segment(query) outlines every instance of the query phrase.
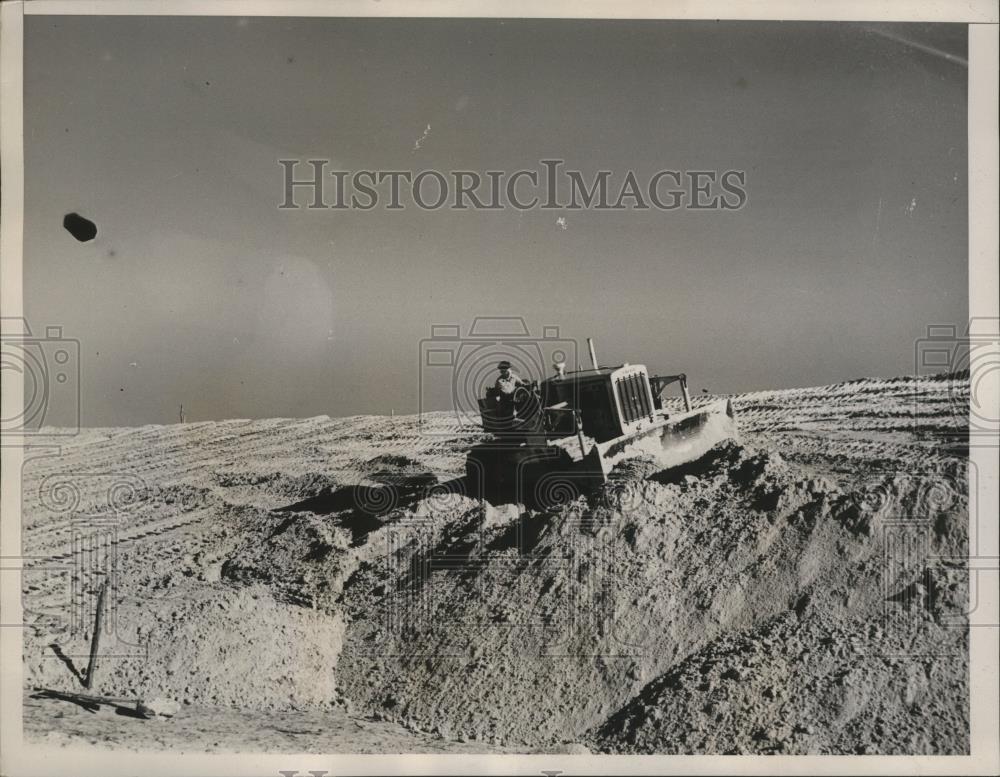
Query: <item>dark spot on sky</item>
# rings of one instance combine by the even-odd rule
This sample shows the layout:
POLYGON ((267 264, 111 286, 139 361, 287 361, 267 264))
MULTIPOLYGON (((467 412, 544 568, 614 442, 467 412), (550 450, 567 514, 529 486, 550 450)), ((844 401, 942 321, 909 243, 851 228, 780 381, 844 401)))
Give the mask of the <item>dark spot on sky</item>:
POLYGON ((286 61, 289 65, 295 62, 295 58, 294 56, 291 56, 287 57, 286 61))
POLYGON ((94 239, 97 233, 97 226, 91 221, 74 212, 68 214, 64 217, 63 224, 64 228, 76 239, 81 242, 87 242, 94 239))
POLYGON ((211 84, 211 82, 209 81, 205 81, 205 85, 208 86, 212 85, 211 84))
POLYGON ((109 257, 114 257, 117 255, 115 250, 113 249, 109 249, 107 253, 108 258, 109 257))
POLYGON ((747 88, 749 83, 747 79, 743 77, 741 77, 736 80, 735 84, 738 88, 743 89, 747 88))

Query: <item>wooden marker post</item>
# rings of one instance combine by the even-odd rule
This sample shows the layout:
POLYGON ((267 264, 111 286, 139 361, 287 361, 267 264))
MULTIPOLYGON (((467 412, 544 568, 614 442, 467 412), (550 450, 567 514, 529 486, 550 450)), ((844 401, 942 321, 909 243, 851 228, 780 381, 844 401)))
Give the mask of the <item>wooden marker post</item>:
POLYGON ((97 600, 94 629, 92 636, 88 665, 84 685, 89 691, 92 687, 97 661, 97 655, 103 622, 103 613, 109 580, 105 578, 99 591, 97 600))

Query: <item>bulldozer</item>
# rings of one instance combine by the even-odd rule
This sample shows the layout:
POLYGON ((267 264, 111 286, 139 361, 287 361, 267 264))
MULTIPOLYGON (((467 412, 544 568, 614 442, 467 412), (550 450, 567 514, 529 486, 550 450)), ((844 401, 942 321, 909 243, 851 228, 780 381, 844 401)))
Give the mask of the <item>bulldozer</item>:
POLYGON ((603 485, 616 465, 632 457, 651 456, 662 470, 698 460, 720 441, 737 437, 737 427, 731 400, 724 399, 693 409, 686 374, 650 375, 645 365, 625 363, 617 366, 599 366, 592 339, 587 339, 592 368, 566 372, 564 363, 555 365, 556 374, 546 380, 525 382, 506 396, 492 389, 478 402, 483 428, 491 437, 469 450, 466 460, 466 480, 480 496, 493 503, 512 502, 545 508, 570 501, 603 485), (681 388, 681 412, 667 410, 663 391, 675 383, 681 388))

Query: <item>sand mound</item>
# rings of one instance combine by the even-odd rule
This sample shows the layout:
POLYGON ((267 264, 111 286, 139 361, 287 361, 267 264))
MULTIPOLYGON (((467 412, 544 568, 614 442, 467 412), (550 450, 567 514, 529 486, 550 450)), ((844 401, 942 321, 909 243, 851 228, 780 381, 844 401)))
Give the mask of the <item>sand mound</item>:
POLYGON ((364 476, 376 482, 391 485, 406 487, 426 486, 437 482, 438 478, 426 465, 419 461, 404 455, 396 454, 381 454, 364 462, 360 468, 364 476))
POLYGON ((336 479, 324 473, 307 473, 291 476, 278 472, 263 473, 259 472, 236 470, 215 473, 215 481, 224 489, 234 489, 252 492, 257 491, 264 492, 270 496, 290 499, 302 499, 315 496, 325 491, 334 489, 337 485, 336 479))
MULTIPOLYGON (((335 666, 343 635, 343 624, 338 617, 321 616, 302 608, 289 608, 274 599, 267 587, 256 585, 238 589, 218 585, 200 588, 181 596, 122 603, 115 610, 115 631, 103 638, 105 657, 100 660, 94 692, 117 697, 166 698, 188 705, 230 706, 255 709, 288 709, 331 705, 338 701, 335 666)), ((86 664, 87 634, 40 655, 29 667, 33 685, 72 691, 80 689, 64 660, 82 672, 86 664)))
MULTIPOLYGON (((885 512, 867 503, 863 492, 842 489, 825 476, 807 477, 776 454, 728 443, 685 471, 640 478, 643 464, 615 478, 589 504, 580 500, 554 513, 511 515, 500 521, 471 512, 432 543, 410 545, 402 569, 422 568, 423 573, 394 579, 408 597, 391 596, 393 575, 380 579, 375 595, 360 581, 344 594, 350 612, 369 614, 349 624, 341 666, 345 693, 371 714, 489 741, 535 745, 557 741, 568 731, 594 726, 642 690, 644 683, 719 637, 802 608, 803 596, 822 580, 822 592, 812 597, 830 633, 878 616, 883 608, 881 588, 869 582, 882 566, 885 545, 875 531, 885 512), (396 634, 380 625, 394 619, 401 624, 396 634)), ((877 484, 901 504, 912 503, 911 482, 892 479, 877 484)), ((772 745, 753 738, 738 746, 762 752, 772 745)), ((907 747, 902 741, 879 740, 870 746, 907 747)))
MULTIPOLYGON (((753 631, 723 636, 685 659, 681 664, 645 687, 635 699, 601 725, 594 734, 592 748, 606 753, 771 753, 798 754, 871 753, 892 754, 937 752, 942 738, 952 738, 964 725, 963 715, 941 691, 948 681, 934 660, 911 660, 872 648, 885 636, 879 622, 868 622, 866 631, 829 625, 814 614, 803 618, 793 612, 780 615, 753 631)), ((922 628, 919 637, 928 648, 953 653, 966 646, 934 628, 922 628)))

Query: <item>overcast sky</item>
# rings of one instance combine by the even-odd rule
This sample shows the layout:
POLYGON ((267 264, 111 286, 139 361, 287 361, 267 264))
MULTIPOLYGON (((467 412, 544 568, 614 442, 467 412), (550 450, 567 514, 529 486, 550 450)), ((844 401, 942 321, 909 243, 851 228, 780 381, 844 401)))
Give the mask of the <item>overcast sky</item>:
MULTIPOLYGON (((56 324, 81 343, 83 425, 96 426, 175 422, 182 402, 189 420, 418 411, 420 342, 435 324, 469 325, 476 316, 523 316, 534 332, 555 325, 563 338, 595 337, 602 363, 643 362, 656 371, 688 372, 694 389, 727 392, 831 383, 862 376, 912 374, 914 343, 929 324, 967 321, 966 27, 962 26, 675 22, 82 17, 25 17, 25 310, 34 331, 56 324), (282 158, 325 158, 345 170, 517 170, 556 157, 589 175, 600 169, 647 178, 659 170, 746 170, 748 203, 739 211, 398 211, 282 210, 282 158), (96 240, 79 244, 61 225, 71 210, 97 222, 96 240)), ((434 388, 424 406, 447 409, 448 392, 434 388)), ((56 406, 46 422, 66 423, 68 410, 56 406)))

